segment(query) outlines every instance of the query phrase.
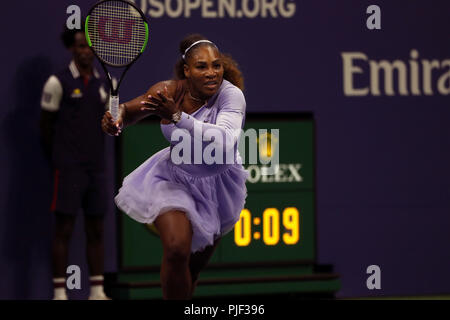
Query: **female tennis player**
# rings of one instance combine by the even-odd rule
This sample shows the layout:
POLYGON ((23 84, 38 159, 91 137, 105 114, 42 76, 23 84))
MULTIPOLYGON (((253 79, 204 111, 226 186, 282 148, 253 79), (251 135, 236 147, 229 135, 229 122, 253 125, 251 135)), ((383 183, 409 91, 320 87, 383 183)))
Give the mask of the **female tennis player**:
MULTIPOLYGON (((199 273, 206 265, 220 238, 234 227, 244 206, 247 193, 245 184, 248 174, 242 166, 237 147, 240 129, 244 126, 246 103, 242 91, 243 79, 235 61, 229 56, 221 53, 215 44, 200 35, 196 34, 186 37, 180 44, 180 58, 175 67, 176 79, 160 82, 154 85, 143 95, 120 105, 119 119, 114 123, 109 112, 105 113, 102 122, 103 131, 111 135, 118 135, 123 128, 133 124, 151 114, 161 116, 161 129, 165 137, 171 142, 171 146, 156 153, 125 178, 115 201, 118 207, 132 218, 141 223, 154 224, 160 235, 163 248, 163 255, 161 267, 161 281, 164 299, 188 299, 192 296, 199 273), (180 133, 192 137, 191 146, 199 142, 203 150, 208 147, 209 141, 196 141, 200 132, 200 138, 216 133, 214 141, 218 150, 233 151, 233 161, 217 161, 211 164, 204 160, 195 162, 194 147, 191 154, 193 162, 186 161, 176 164, 172 153, 181 139, 172 139, 180 133)), ((216 159, 222 156, 215 154, 216 159)))

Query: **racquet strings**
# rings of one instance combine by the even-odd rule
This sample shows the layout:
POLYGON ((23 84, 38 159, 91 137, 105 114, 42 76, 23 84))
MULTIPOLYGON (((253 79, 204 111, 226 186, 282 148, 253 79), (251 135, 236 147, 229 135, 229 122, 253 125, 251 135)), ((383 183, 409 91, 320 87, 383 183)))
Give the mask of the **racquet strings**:
POLYGON ((133 62, 138 55, 144 50, 147 42, 148 33, 148 29, 147 25, 136 8, 126 2, 118 1, 106 1, 96 6, 91 12, 88 18, 87 25, 87 31, 92 48, 101 59, 106 63, 113 66, 125 66, 133 62))

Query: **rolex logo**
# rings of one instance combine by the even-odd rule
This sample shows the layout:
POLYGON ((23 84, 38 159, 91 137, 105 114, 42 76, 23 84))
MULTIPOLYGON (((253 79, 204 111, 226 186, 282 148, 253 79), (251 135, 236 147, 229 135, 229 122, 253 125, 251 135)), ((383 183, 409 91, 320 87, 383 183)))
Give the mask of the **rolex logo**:
POLYGON ((267 161, 271 159, 274 153, 274 151, 278 146, 278 142, 279 142, 278 138, 270 133, 266 132, 261 134, 260 134, 258 138, 259 152, 260 159, 267 161))

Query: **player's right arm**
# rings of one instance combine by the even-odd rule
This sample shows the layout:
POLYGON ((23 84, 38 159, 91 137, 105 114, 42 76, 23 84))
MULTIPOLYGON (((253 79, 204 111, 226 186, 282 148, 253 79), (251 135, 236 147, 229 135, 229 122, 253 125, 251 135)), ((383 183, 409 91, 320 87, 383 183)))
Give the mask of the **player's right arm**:
POLYGON ((168 80, 159 82, 152 86, 146 93, 135 98, 129 101, 119 105, 119 117, 115 124, 109 111, 106 112, 102 120, 102 127, 103 131, 110 135, 117 135, 121 132, 122 128, 132 125, 143 119, 153 113, 155 113, 147 110, 142 110, 143 105, 140 103, 150 95, 157 96, 157 91, 164 91, 164 87, 167 86, 169 95, 173 97, 176 90, 177 82, 173 80, 168 80))
POLYGON ((59 80, 56 76, 52 75, 46 82, 43 89, 41 100, 41 110, 40 125, 41 141, 45 154, 50 160, 51 156, 54 132, 54 128, 61 102, 63 93, 63 89, 61 84, 59 80))

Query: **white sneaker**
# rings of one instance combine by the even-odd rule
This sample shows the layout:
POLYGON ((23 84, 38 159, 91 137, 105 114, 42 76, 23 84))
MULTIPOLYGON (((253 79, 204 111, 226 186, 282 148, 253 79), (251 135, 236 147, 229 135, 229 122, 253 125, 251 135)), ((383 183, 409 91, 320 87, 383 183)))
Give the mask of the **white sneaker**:
POLYGON ((93 295, 90 295, 88 300, 112 300, 112 299, 108 297, 103 293, 99 294, 93 295))

